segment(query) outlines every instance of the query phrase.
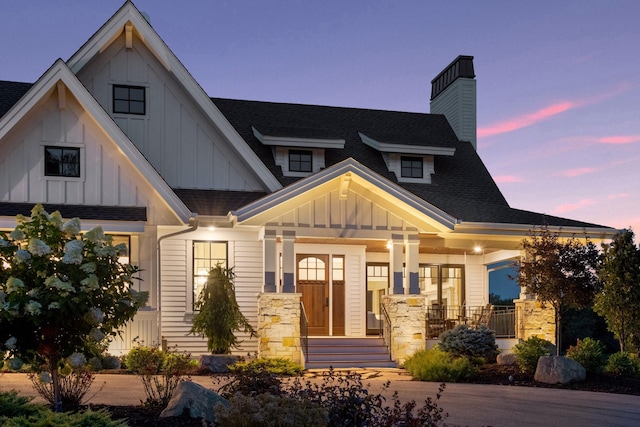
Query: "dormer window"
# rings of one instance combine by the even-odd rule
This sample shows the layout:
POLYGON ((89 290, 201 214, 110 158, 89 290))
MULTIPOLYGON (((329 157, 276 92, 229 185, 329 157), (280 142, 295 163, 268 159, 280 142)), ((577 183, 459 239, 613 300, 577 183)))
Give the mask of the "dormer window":
POLYGON ((416 178, 420 179, 423 178, 423 157, 413 157, 401 156, 401 178, 416 178))
POLYGON ((283 176, 292 177, 305 177, 322 170, 325 166, 325 149, 344 149, 345 139, 334 138, 323 130, 313 129, 287 128, 269 129, 265 128, 263 133, 252 127, 254 136, 264 145, 272 148, 275 164, 281 167, 283 176))
POLYGON ((308 173, 312 172, 312 162, 313 156, 312 151, 304 150, 289 150, 289 172, 304 172, 308 173))
POLYGON ((113 85, 113 112, 116 113, 142 115, 144 115, 146 111, 146 105, 145 87, 135 86, 113 85))

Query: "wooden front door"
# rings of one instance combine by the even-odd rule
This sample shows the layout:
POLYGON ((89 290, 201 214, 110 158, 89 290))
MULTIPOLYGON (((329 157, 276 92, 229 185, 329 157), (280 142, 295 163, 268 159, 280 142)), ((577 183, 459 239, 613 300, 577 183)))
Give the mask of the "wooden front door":
POLYGON ((329 268, 327 255, 297 255, 297 286, 298 292, 302 294, 302 300, 308 319, 308 335, 329 335, 329 268))

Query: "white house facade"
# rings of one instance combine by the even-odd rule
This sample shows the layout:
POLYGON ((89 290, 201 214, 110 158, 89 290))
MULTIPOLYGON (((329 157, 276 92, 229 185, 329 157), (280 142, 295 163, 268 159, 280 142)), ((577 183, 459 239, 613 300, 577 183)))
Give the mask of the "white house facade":
MULTIPOLYGON (((308 363, 306 338, 367 339, 384 333, 394 361, 401 361, 416 348, 423 348, 438 334, 429 330, 429 313, 439 313, 443 328, 458 322, 473 322, 489 303, 489 267, 519 257, 519 244, 532 227, 546 224, 563 235, 607 239, 617 231, 612 228, 515 209, 508 205, 475 150, 475 77, 472 57, 459 56, 433 80, 431 114, 399 112, 209 98, 130 0, 126 2, 68 61, 58 60, 34 83, 0 81, 0 231, 14 228, 16 214, 28 214, 33 205, 40 202, 50 211, 59 210, 64 217, 79 217, 86 229, 99 225, 129 247, 128 261, 141 267, 139 289, 149 293, 149 302, 112 347, 113 352, 126 352, 134 338, 177 348, 196 355, 207 353, 206 340, 189 334, 195 300, 210 268, 220 263, 235 269, 237 300, 246 317, 259 331, 259 337, 241 336, 240 354, 258 352, 265 356, 284 356, 308 363), (398 313, 405 309, 409 320, 398 313)), ((509 338, 533 334, 521 321, 509 338)))

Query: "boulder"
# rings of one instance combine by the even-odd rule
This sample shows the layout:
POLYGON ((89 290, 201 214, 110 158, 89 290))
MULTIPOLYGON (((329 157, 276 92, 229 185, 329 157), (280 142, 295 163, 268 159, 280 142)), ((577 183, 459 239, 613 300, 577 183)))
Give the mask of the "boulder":
POLYGON ((501 353, 497 355, 497 357, 496 361, 498 365, 513 365, 517 364, 517 358, 516 354, 512 353, 501 353))
POLYGON ((176 388, 166 408, 161 412, 160 417, 174 417, 182 415, 187 408, 191 418, 201 418, 211 423, 215 423, 215 409, 218 403, 228 406, 229 402, 214 392, 198 384, 191 381, 182 381, 176 388))
POLYGON ((199 367, 208 369, 210 372, 217 373, 224 373, 229 372, 228 366, 236 363, 242 358, 236 355, 222 354, 214 354, 212 355, 201 355, 199 359, 199 367))
POLYGON ((543 356, 539 358, 534 378, 535 381, 551 384, 565 384, 576 381, 583 381, 586 377, 586 371, 582 365, 574 360, 560 356, 543 356))

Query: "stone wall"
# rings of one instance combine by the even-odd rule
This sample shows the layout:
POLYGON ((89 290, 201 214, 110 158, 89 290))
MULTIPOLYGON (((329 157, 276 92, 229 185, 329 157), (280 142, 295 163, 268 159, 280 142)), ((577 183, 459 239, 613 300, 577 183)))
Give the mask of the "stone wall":
POLYGON ((425 297, 418 295, 388 295, 383 298, 383 304, 388 312, 391 328, 391 357, 399 366, 409 357, 419 350, 423 350, 426 348, 425 325, 425 297))
POLYGON ((288 359, 304 366, 300 338, 300 305, 301 293, 261 293, 258 298, 258 321, 259 357, 268 358, 274 358, 279 357, 288 359))
POLYGON ((518 339, 525 340, 533 336, 547 340, 554 344, 556 340, 555 313, 553 307, 548 303, 544 305, 535 299, 524 297, 521 294, 521 298, 514 300, 517 308, 516 333, 518 339))

